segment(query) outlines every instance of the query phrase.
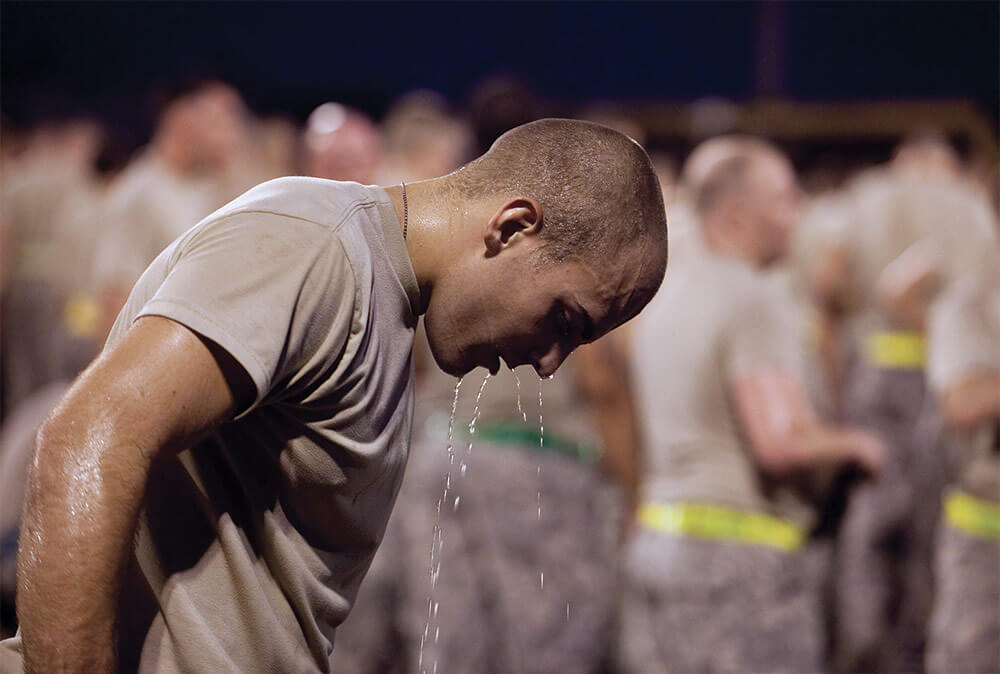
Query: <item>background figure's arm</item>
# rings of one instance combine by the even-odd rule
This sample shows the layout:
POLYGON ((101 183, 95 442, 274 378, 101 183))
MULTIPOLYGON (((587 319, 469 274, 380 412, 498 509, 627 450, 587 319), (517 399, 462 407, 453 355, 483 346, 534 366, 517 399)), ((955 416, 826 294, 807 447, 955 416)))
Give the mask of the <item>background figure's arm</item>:
POLYGON ((928 240, 920 240, 909 247, 889 264, 885 268, 879 276, 876 283, 876 293, 880 303, 894 319, 906 327, 916 330, 923 330, 931 300, 940 288, 940 256, 934 248, 934 243, 928 240))
POLYGON ((613 478, 622 490, 626 512, 626 521, 630 520, 636 508, 638 496, 638 476, 640 457, 640 448, 630 383, 627 351, 630 327, 626 324, 594 343, 580 347, 576 353, 579 386, 591 412, 596 420, 603 447, 601 459, 603 470, 613 478))
POLYGON ((1000 419, 1000 372, 982 371, 962 378, 944 389, 939 396, 944 417, 949 426, 960 428, 967 428, 989 419, 1000 419))
POLYGON ((761 369, 736 379, 731 385, 731 392, 742 427, 748 438, 753 452, 764 470, 775 475, 789 474, 804 470, 826 467, 838 467, 854 462, 869 473, 877 473, 885 459, 882 444, 877 437, 863 430, 827 426, 817 419, 806 396, 803 385, 798 377, 780 369, 761 369))
POLYGON ((109 349, 84 372, 40 430, 35 458, 30 472, 18 561, 18 611, 28 672, 114 671, 116 667, 116 611, 121 575, 127 562, 151 464, 160 455, 187 447, 232 415, 237 403, 251 400, 252 385, 246 374, 222 350, 170 319, 152 316, 139 319, 115 346, 109 349))

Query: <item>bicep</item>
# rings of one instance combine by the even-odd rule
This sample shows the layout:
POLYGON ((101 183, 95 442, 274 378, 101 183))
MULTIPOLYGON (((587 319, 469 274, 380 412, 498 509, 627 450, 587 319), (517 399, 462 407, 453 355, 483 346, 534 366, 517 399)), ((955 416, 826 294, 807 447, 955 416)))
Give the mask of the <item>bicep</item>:
POLYGON ((90 434, 114 433, 117 445, 123 442, 155 452, 168 447, 179 449, 192 443, 232 416, 238 406, 252 400, 252 385, 247 375, 226 352, 178 322, 158 316, 147 316, 136 321, 121 339, 103 353, 74 384, 53 417, 64 422, 56 427, 89 429, 90 434))
POLYGON ((741 427, 746 435, 756 456, 764 465, 781 466, 785 461, 787 452, 795 434, 804 428, 815 423, 816 419, 806 395, 802 381, 795 373, 779 368, 760 368, 730 381, 730 392, 741 427))

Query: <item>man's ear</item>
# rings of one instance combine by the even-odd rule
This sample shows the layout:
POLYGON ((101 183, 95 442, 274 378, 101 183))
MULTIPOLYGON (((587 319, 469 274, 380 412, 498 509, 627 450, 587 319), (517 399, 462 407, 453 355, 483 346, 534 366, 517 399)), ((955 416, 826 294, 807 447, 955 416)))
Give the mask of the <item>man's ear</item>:
POLYGON ((543 224, 542 207, 536 200, 529 197, 515 197, 504 202, 486 224, 484 234, 484 241, 486 245, 488 258, 494 256, 513 243, 519 240, 520 236, 533 236, 541 231, 543 224))

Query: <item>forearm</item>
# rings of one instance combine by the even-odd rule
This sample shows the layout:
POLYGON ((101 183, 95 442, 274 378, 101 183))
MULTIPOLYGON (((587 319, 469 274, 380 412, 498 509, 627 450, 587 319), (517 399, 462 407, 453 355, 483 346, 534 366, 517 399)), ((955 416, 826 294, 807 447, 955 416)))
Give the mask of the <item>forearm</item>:
POLYGON ((816 424, 791 434, 786 441, 787 447, 784 453, 787 458, 787 470, 792 471, 808 471, 828 469, 838 469, 852 463, 858 463, 861 459, 861 446, 866 440, 862 432, 851 429, 834 428, 816 424))
POLYGON ((1000 420, 1000 375, 989 374, 970 378, 945 391, 941 398, 941 404, 944 416, 949 425, 958 428, 966 428, 991 418, 1000 420))
POLYGON ((630 514, 636 507, 638 495, 638 447, 631 407, 628 401, 620 400, 616 404, 607 406, 599 410, 597 416, 598 424, 604 450, 601 460, 602 468, 618 485, 622 492, 625 506, 630 514))
POLYGON ((39 435, 38 454, 30 473, 18 560, 18 614, 25 648, 26 664, 28 672, 109 671, 116 670, 116 610, 121 576, 128 558, 148 468, 144 453, 138 447, 117 443, 111 436, 93 432, 74 442, 69 433, 50 426, 39 435))

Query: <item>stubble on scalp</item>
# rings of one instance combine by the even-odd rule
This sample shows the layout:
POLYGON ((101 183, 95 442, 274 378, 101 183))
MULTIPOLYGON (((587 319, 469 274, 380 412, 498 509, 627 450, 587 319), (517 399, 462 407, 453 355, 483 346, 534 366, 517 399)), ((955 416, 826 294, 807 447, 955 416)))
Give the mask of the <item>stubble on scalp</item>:
POLYGON ((630 315, 638 312, 658 286, 666 267, 667 225, 660 187, 649 158, 641 146, 623 134, 602 125, 578 120, 544 119, 512 129, 499 138, 487 153, 448 176, 448 182, 467 200, 499 195, 532 197, 542 205, 543 218, 539 265, 558 264, 571 260, 594 266, 606 273, 621 273, 627 265, 640 264, 643 276, 626 305, 638 304, 638 308, 627 307, 630 315), (640 251, 638 264, 635 251, 640 251))

